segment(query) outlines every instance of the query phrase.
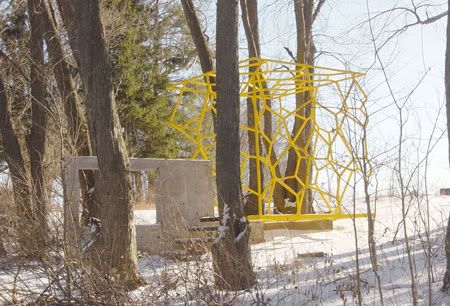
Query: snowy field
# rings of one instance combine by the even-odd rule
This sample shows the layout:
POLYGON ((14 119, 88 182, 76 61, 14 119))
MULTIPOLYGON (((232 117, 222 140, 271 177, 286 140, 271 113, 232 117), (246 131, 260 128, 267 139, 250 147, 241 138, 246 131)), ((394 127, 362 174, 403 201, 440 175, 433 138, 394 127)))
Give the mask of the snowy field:
MULTIPOLYGON (((237 305, 356 305, 356 275, 355 230, 352 219, 335 221, 334 230, 321 232, 286 230, 273 230, 265 232, 266 242, 251 246, 253 262, 258 281, 257 287, 251 291, 235 293, 218 292, 212 285, 213 281, 210 255, 205 255, 196 260, 188 262, 177 262, 156 256, 139 257, 139 268, 149 284, 130 293, 136 304, 179 305, 229 304, 237 305), (307 255, 313 253, 320 256, 314 257, 307 255)), ((407 233, 411 248, 415 280, 418 286, 419 305, 450 305, 450 294, 440 292, 445 265, 444 245, 445 227, 450 209, 450 197, 440 196, 433 196, 429 198, 431 257, 431 303, 428 302, 429 292, 427 256, 427 232, 425 231, 427 202, 425 197, 420 197, 410 202, 407 220, 407 233)), ((384 305, 412 305, 411 292, 411 278, 406 250, 402 221, 401 204, 398 198, 387 197, 377 200, 375 232, 378 260, 378 272, 384 305)), ((37 274, 38 269, 31 263, 21 266, 20 271, 11 257, 0 262, 0 303, 4 303, 12 296, 6 291, 15 287, 15 301, 20 301, 29 296, 29 290, 34 291, 38 295, 48 287, 49 281, 43 271, 37 274)), ((377 280, 371 268, 367 239, 367 220, 357 219, 355 223, 357 234, 360 275, 360 284, 364 305, 381 305, 377 280)), ((154 211, 136 211, 136 223, 153 223, 155 216, 154 211)), ((362 200, 357 206, 363 208, 362 200)))

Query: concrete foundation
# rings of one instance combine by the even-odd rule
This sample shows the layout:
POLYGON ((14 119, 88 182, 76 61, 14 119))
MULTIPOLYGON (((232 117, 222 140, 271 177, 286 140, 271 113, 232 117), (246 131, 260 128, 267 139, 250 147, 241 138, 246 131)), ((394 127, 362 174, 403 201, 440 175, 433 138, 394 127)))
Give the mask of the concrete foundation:
POLYGON ((284 229, 295 230, 314 230, 318 231, 323 230, 333 230, 333 220, 304 220, 300 221, 288 221, 266 222, 264 224, 264 230, 284 229))
POLYGON ((264 223, 261 221, 249 221, 251 233, 250 236, 250 243, 253 244, 261 243, 265 241, 264 236, 264 223))

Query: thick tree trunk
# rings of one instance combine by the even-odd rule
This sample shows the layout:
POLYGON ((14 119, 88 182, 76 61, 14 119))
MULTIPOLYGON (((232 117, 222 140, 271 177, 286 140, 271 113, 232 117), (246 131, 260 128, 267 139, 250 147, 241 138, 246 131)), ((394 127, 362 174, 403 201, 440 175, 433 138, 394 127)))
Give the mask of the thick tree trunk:
MULTIPOLYGON (((450 13, 447 16, 446 44, 445 59, 445 80, 446 102, 447 126, 447 133, 449 145, 449 155, 448 157, 450 162, 450 13)), ((443 281, 443 287, 442 289, 446 291, 450 290, 450 215, 449 217, 448 224, 446 229, 445 250, 446 257, 447 261, 447 266, 443 281)), ((450 0, 448 0, 448 7, 450 10, 450 0)))
MULTIPOLYGON (((303 183, 299 183, 296 179, 287 179, 286 183, 293 191, 300 192, 303 188, 305 194, 301 202, 301 214, 313 213, 312 198, 311 190, 303 185, 310 184, 312 167, 308 162, 307 156, 311 154, 312 146, 312 124, 311 120, 306 121, 296 117, 291 135, 296 145, 301 149, 300 152, 308 152, 300 154, 300 161, 293 148, 289 152, 285 176, 295 176, 303 183), (299 163, 298 172, 295 172, 299 163)), ((314 12, 313 0, 294 0, 294 8, 296 19, 297 45, 297 64, 304 64, 313 65, 315 50, 312 35, 313 16, 314 12)), ((311 115, 310 92, 296 94, 296 101, 297 115, 307 119, 311 115)), ((303 72, 299 72, 298 78, 300 82, 309 83, 313 81, 308 76, 304 76, 303 72)), ((295 195, 285 189, 285 198, 292 202, 296 201, 295 195)), ((284 208, 283 212, 295 213, 296 211, 292 209, 284 208)), ((298 84, 303 87, 306 84, 298 84)))
MULTIPOLYGON (((250 58, 259 57, 260 51, 258 25, 257 4, 257 0, 241 0, 242 19, 246 36, 250 58)), ((255 120, 255 112, 260 113, 260 103, 259 99, 253 102, 253 98, 249 97, 246 104, 247 108, 247 125, 250 129, 247 131, 248 143, 248 152, 250 156, 256 156, 256 143, 260 148, 260 156, 262 152, 262 148, 261 139, 256 131, 257 126, 259 130, 259 125, 255 120), (255 108, 254 102, 257 104, 255 108)), ((258 192, 258 183, 262 191, 264 184, 263 171, 261 162, 254 158, 250 158, 248 162, 249 164, 249 182, 248 187, 253 191, 258 192), (260 176, 258 181, 258 171, 260 176)), ((257 195, 252 193, 249 193, 244 204, 244 210, 246 215, 257 215, 259 211, 258 206, 259 199, 257 195)), ((257 71, 257 67, 253 66, 248 69, 250 73, 257 71)), ((248 92, 258 91, 258 89, 249 87, 248 92)))
POLYGON ((37 244, 42 246, 43 250, 47 244, 47 236, 48 230, 47 226, 48 204, 49 199, 44 174, 45 169, 44 160, 46 149, 46 137, 48 117, 47 113, 48 107, 43 69, 44 65, 43 36, 44 31, 42 21, 42 16, 44 9, 38 0, 28 0, 28 11, 30 23, 30 50, 31 66, 30 70, 32 109, 32 122, 31 131, 27 138, 27 142, 30 158, 30 164, 32 184, 32 191, 34 203, 34 213, 37 223, 37 227, 35 237, 37 244))
POLYGON ((16 206, 19 229, 18 234, 18 239, 20 250, 20 254, 25 256, 36 257, 35 248, 33 245, 34 240, 29 238, 34 236, 34 222, 31 197, 25 164, 17 135, 15 133, 11 118, 11 112, 4 86, 3 80, 0 77, 0 131, 6 160, 13 187, 14 202, 16 206))
MULTIPOLYGON (((67 121, 67 125, 72 147, 71 149, 72 153, 81 156, 91 156, 92 152, 90 142, 87 125, 79 96, 72 78, 67 60, 65 58, 63 50, 50 5, 45 5, 44 0, 39 0, 43 8, 45 9, 41 15, 44 29, 44 36, 48 51, 50 61, 56 81, 59 92, 63 101, 63 105, 67 121)), ((80 185, 82 189, 84 214, 85 223, 92 217, 99 218, 99 209, 88 192, 95 186, 94 175, 92 171, 83 171, 80 177, 80 185)))
POLYGON ((238 43, 238 0, 217 0, 217 52, 217 119, 216 178, 218 198, 221 221, 221 229, 218 240, 213 248, 214 269, 216 273, 215 281, 219 288, 234 290, 240 290, 249 288, 255 284, 255 276, 252 270, 249 245, 250 230, 243 211, 242 194, 240 175, 240 149, 239 126, 239 90, 238 43))
MULTIPOLYGON (((247 41, 249 52, 249 58, 261 57, 259 31, 259 24, 257 0, 241 0, 240 2, 241 6, 243 23, 247 41)), ((275 170, 275 174, 277 177, 281 177, 281 173, 279 165, 277 162, 277 158, 275 149, 272 145, 275 141, 271 143, 265 138, 263 138, 263 143, 267 154, 270 158, 272 164, 276 164, 275 170)), ((264 132, 268 139, 272 140, 272 114, 268 111, 264 111, 263 116, 263 120, 264 132)), ((273 198, 276 207, 280 209, 284 206, 284 193, 281 185, 277 185, 274 191, 273 198)), ((261 83, 262 88, 258 88, 258 90, 263 91, 265 97, 270 95, 265 79, 263 79, 261 83)), ((263 102, 270 108, 272 107, 272 103, 271 99, 267 99, 263 102)), ((253 71, 256 67, 252 67, 253 71)), ((256 165, 252 167, 256 169, 256 165)), ((249 107, 248 102, 246 107, 249 107)))
MULTIPOLYGON (((78 40, 76 34, 74 25, 76 24, 76 20, 72 13, 70 1, 62 0, 56 0, 58 7, 60 13, 67 33, 69 45, 78 67, 81 65, 81 61, 80 54, 75 50, 78 50, 78 40)), ((94 116, 92 112, 86 107, 86 113, 91 150, 93 155, 97 155, 96 154, 94 127, 89 125, 94 121, 94 116)), ((86 93, 86 88, 83 88, 86 93)))
POLYGON ((92 115, 87 119, 93 121, 89 124, 94 130, 99 170, 97 175, 95 197, 101 208, 100 214, 101 224, 100 234, 94 244, 92 252, 93 262, 102 273, 107 276, 116 284, 130 289, 135 288, 144 282, 137 268, 137 259, 136 240, 131 199, 132 195, 129 172, 128 174, 129 161, 120 129, 120 124, 115 103, 113 98, 112 75, 111 69, 107 56, 98 0, 62 1, 73 18, 73 31, 68 31, 77 36, 71 38, 76 41, 77 50, 72 50, 80 61, 79 68, 84 87, 86 91, 86 107, 92 115))

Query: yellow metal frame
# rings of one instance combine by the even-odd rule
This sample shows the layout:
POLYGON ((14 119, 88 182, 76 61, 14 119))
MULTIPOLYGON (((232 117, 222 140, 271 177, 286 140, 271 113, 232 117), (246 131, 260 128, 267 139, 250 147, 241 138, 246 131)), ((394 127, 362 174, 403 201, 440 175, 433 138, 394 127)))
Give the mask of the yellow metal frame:
MULTIPOLYGON (((367 95, 358 81, 364 74, 350 71, 258 58, 252 58, 240 62, 241 87, 240 94, 243 103, 250 99, 253 105, 254 119, 253 126, 241 125, 241 130, 253 132, 255 139, 255 154, 251 156, 245 148, 241 152, 241 175, 243 179, 243 190, 258 197, 258 215, 248 217, 252 220, 273 221, 320 220, 366 217, 366 214, 348 214, 343 211, 342 204, 345 193, 354 175, 358 174, 362 175, 361 159, 367 159, 367 143, 363 143, 364 149, 353 148, 348 136, 366 127, 368 122, 366 108, 367 95), (295 199, 295 214, 273 214, 272 199, 276 183, 282 185, 295 199), (323 213, 313 214, 301 214, 301 206, 308 190, 314 193, 316 201, 324 207, 323 213), (294 175, 288 176, 277 175, 275 169, 283 164, 287 159, 290 151, 298 155, 294 175), (257 189, 253 190, 244 182, 250 158, 256 160, 257 189), (271 114, 274 129, 270 138, 264 130, 262 122, 267 111, 271 114), (298 108, 295 103, 295 95, 304 94, 308 99, 298 108), (301 162, 307 165, 306 177, 302 180, 298 175, 301 162), (320 182, 325 174, 334 181, 325 188, 320 182), (292 124, 295 117, 301 123, 296 133, 292 135, 292 124), (290 179, 296 180, 298 188, 294 190, 285 182, 290 179), (260 180, 263 173, 270 173, 270 179, 265 183, 260 180), (277 156, 276 162, 272 162, 270 155, 274 149, 277 156), (300 137, 304 137, 307 141, 301 146, 297 145, 300 137), (268 143, 269 150, 260 146, 260 140, 268 143), (364 155, 358 157, 358 151, 364 155), (310 111, 305 111, 308 106, 310 111)), ((196 146, 192 158, 210 159, 215 147, 215 135, 212 129, 211 114, 216 112, 214 105, 216 94, 214 88, 215 71, 186 79, 168 88, 179 93, 168 124, 181 133, 196 146), (188 119, 180 122, 178 112, 185 114, 188 104, 197 103, 200 111, 187 115, 188 119)))

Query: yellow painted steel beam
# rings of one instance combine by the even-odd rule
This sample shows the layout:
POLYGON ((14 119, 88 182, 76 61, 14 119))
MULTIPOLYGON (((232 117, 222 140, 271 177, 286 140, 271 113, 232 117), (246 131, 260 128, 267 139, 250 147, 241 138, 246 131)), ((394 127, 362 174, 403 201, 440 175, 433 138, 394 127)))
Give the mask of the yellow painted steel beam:
POLYGON ((353 214, 331 213, 329 214, 287 214, 265 215, 260 216, 258 215, 254 215, 248 216, 248 220, 252 221, 254 220, 266 222, 273 221, 286 221, 319 220, 333 220, 344 219, 363 218, 367 218, 367 214, 365 213, 353 214))

